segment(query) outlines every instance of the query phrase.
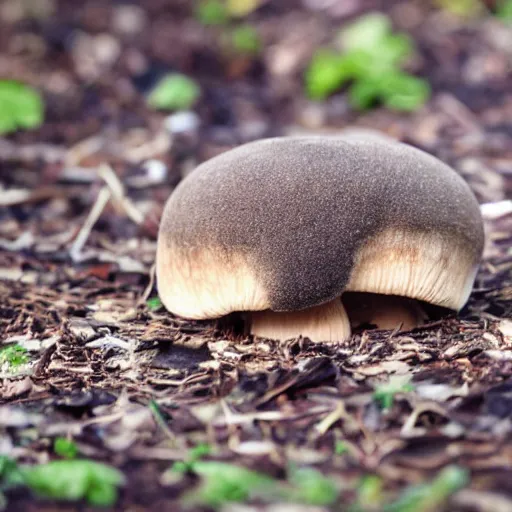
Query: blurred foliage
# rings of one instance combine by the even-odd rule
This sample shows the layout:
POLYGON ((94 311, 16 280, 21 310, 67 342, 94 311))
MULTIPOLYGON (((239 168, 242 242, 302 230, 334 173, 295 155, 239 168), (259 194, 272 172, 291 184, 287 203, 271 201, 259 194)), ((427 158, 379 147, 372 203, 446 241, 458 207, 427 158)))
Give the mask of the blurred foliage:
POLYGON ((432 481, 407 487, 402 492, 394 501, 388 502, 385 494, 383 481, 379 476, 373 475, 366 476, 361 479, 358 486, 355 500, 349 508, 349 512, 365 512, 378 510, 385 512, 436 512, 440 510, 446 510, 444 506, 451 495, 469 484, 469 471, 456 466, 447 466, 438 473, 432 481))
POLYGON ((0 508, 7 508, 7 500, 2 493, 8 489, 27 487, 40 497, 66 501, 76 501, 84 499, 91 505, 109 507, 113 506, 117 500, 118 493, 117 488, 124 485, 125 479, 123 474, 116 469, 101 463, 88 460, 66 460, 54 461, 38 465, 21 467, 8 457, 2 456, 0 460, 0 508))
POLYGON ((200 88, 195 81, 185 75, 176 73, 172 73, 165 76, 159 81, 150 93, 147 99, 148 104, 155 109, 164 110, 182 110, 191 108, 198 99, 200 95, 200 88))
POLYGON ((75 458, 78 454, 78 449, 76 445, 73 441, 63 437, 59 437, 54 440, 54 450, 55 454, 59 456, 67 459, 71 459, 75 458))
POLYGON ((414 53, 414 44, 406 34, 392 34, 390 21, 385 15, 378 13, 371 13, 362 17, 346 28, 340 34, 342 52, 324 48, 319 49, 314 55, 306 71, 305 78, 307 95, 313 100, 323 100, 347 83, 351 82, 348 92, 349 102, 355 108, 361 110, 368 109, 377 102, 381 102, 390 109, 404 111, 414 111, 426 102, 430 94, 430 87, 426 81, 403 72, 401 68, 414 53))
POLYGON ((450 496, 459 490, 465 487, 469 484, 469 472, 465 469, 455 466, 448 466, 441 470, 432 482, 412 486, 406 489, 397 500, 383 507, 383 512, 434 512, 443 509, 443 505, 450 496))
POLYGON ((242 25, 234 28, 231 34, 231 47, 238 53, 246 55, 258 55, 261 50, 261 40, 255 28, 250 25, 242 25))
POLYGON ((484 10, 484 6, 480 0, 435 0, 436 3, 440 8, 457 16, 464 17, 468 18, 477 16, 481 14, 484 10))
POLYGON ((125 483, 124 475, 116 469, 101 463, 88 460, 61 460, 22 469, 25 484, 40 497, 69 501, 85 499, 90 505, 111 507, 117 500, 117 488, 125 483))
POLYGON ((31 88, 19 82, 12 80, 0 80, 0 135, 3 135, 14 132, 19 129, 30 129, 39 127, 43 123, 44 111, 43 102, 38 92, 31 88))
POLYGON ((369 510, 381 510, 384 501, 383 486, 383 482, 381 478, 375 475, 366 475, 360 479, 357 488, 355 501, 351 505, 348 510, 351 512, 363 512, 369 510))
POLYGON ((228 23, 230 16, 226 4, 221 0, 204 0, 197 4, 195 12, 196 19, 205 25, 223 25, 228 23))
POLYGON ((226 0, 227 9, 232 16, 239 17, 245 17, 260 6, 261 0, 226 0))
POLYGON ((14 369, 25 364, 29 361, 28 352, 25 348, 18 344, 13 344, 0 349, 0 366, 7 364, 9 369, 14 369))
POLYGON ((196 12, 196 19, 205 25, 222 27, 222 32, 218 34, 219 40, 226 51, 228 56, 233 53, 250 57, 256 56, 260 53, 262 45, 260 37, 256 29, 248 23, 238 24, 237 18, 241 18, 248 15, 260 5, 259 0, 204 0, 197 5, 196 12))
POLYGON ((175 462, 170 471, 176 473, 194 473, 202 479, 199 487, 188 492, 184 497, 184 502, 189 505, 204 505, 217 509, 223 507, 226 503, 245 502, 254 499, 265 502, 287 502, 323 506, 331 505, 338 499, 339 491, 333 481, 314 468, 306 467, 299 468, 291 466, 288 471, 288 480, 282 481, 263 473, 225 462, 200 460, 201 458, 211 454, 212 450, 209 445, 198 445, 190 450, 186 460, 175 462))
POLYGON ((502 20, 508 23, 512 23, 512 0, 502 0, 498 2, 496 10, 496 16, 502 20))
POLYGON ((159 297, 154 297, 147 300, 146 304, 148 308, 149 309, 153 311, 160 309, 163 305, 159 297))

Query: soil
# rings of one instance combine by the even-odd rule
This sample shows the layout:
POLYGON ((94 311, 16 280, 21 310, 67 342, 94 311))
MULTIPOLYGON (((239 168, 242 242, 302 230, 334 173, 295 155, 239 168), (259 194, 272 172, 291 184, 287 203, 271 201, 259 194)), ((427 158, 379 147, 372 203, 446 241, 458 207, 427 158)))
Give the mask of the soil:
MULTIPOLYGON (((88 0, 41 1, 30 13, 29 2, 6 0, 0 7, 0 77, 17 78, 42 90, 47 107, 43 127, 0 138, 0 344, 18 343, 29 350, 30 361, 17 376, 0 367, 0 451, 21 463, 39 463, 58 458, 51 447, 58 436, 72 437, 84 457, 114 465, 127 477, 116 510, 182 510, 181 497, 198 483, 192 476, 169 483, 162 475, 192 447, 204 442, 215 448, 211 459, 227 461, 283 478, 290 463, 314 466, 341 486, 340 511, 356 499, 358 484, 365 475, 380 476, 387 496, 394 497, 410 486, 432 478, 451 463, 470 470, 471 482, 442 505, 446 511, 512 511, 512 213, 506 200, 512 196, 512 29, 488 13, 474 19, 455 18, 424 1, 265 1, 245 19, 259 29, 264 50, 255 58, 231 54, 222 44, 220 27, 203 27, 193 16, 192 2, 152 0, 136 3, 88 0), (179 181, 200 162, 246 141, 276 135, 337 132, 346 128, 374 129, 427 151, 453 166, 469 183, 483 208, 487 234, 485 253, 469 303, 462 311, 408 332, 369 330, 354 335, 348 343, 326 345, 299 338, 282 343, 227 335, 213 322, 184 321, 153 305, 156 292, 152 276, 158 223, 165 201, 179 181), (315 48, 332 40, 343 23, 373 8, 389 14, 397 30, 410 32, 418 48, 409 70, 427 79, 432 87, 432 99, 414 114, 400 114, 378 107, 364 114, 350 110, 344 90, 321 103, 308 102, 303 91, 303 71, 315 48), (202 89, 201 99, 186 119, 148 108, 144 96, 164 73, 180 70, 196 80, 202 89), (383 411, 375 400, 373 391, 395 375, 407 375, 413 388, 396 394, 392 408, 383 411), (334 454, 340 440, 346 448, 345 454, 334 454), (153 414, 149 404, 156 403, 161 415, 153 414)), ((25 492, 8 492, 8 510, 83 510, 87 505, 39 500, 25 492)), ((260 502, 236 510, 271 510, 260 502)), ((325 510, 296 505, 292 510, 325 510)))

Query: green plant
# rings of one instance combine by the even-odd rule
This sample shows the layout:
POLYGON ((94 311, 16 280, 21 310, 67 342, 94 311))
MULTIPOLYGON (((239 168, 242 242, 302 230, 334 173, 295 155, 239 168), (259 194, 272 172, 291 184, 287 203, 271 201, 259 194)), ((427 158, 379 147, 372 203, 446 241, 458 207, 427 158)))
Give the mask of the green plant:
POLYGON ((250 25, 241 25, 236 27, 235 27, 231 33, 231 45, 237 53, 249 55, 258 55, 261 49, 261 40, 255 28, 250 25))
POLYGON ((512 0, 502 0, 498 2, 496 9, 496 16, 503 21, 508 23, 512 23, 512 0))
POLYGON ((337 500, 339 493, 337 487, 332 480, 325 476, 319 471, 310 467, 304 467, 300 468, 290 467, 289 472, 288 481, 291 487, 286 500, 297 503, 304 503, 316 506, 328 506, 332 504, 337 500))
POLYGON ((153 311, 160 309, 163 305, 159 297, 154 297, 147 300, 146 304, 148 308, 149 309, 153 311))
POLYGON ((347 443, 343 441, 339 440, 337 440, 335 444, 334 451, 335 455, 343 455, 348 454, 349 450, 347 443))
POLYGON ((18 344, 13 344, 1 349, 0 352, 0 366, 7 364, 8 368, 12 370, 17 368, 25 364, 29 361, 28 352, 26 349, 18 344))
POLYGON ((434 512, 441 509, 446 500, 454 493, 469 484, 469 475, 468 471, 456 466, 448 466, 439 472, 432 482, 413 486, 405 490, 397 500, 383 507, 383 512, 434 512))
POLYGON ((229 20, 229 12, 224 1, 220 0, 203 0, 197 4, 195 11, 196 19, 204 25, 225 25, 229 20))
POLYGON ((7 499, 4 494, 4 492, 12 488, 20 486, 24 484, 24 477, 15 461, 6 456, 2 455, 0 457, 0 510, 5 510, 7 507, 7 499))
POLYGON ((268 475, 239 466, 224 462, 200 460, 203 456, 211 454, 211 446, 202 444, 191 449, 185 460, 174 463, 170 471, 177 473, 194 473, 201 478, 201 483, 198 489, 192 490, 184 497, 184 501, 189 504, 200 504, 216 508, 231 502, 245 502, 251 499, 257 499, 265 502, 282 501, 322 506, 334 503, 338 497, 338 489, 331 480, 315 469, 306 467, 302 468, 290 467, 287 481, 280 481, 268 475))
POLYGON ((1 455, 0 460, 0 503, 6 505, 6 500, 2 492, 15 487, 28 487, 38 496, 45 498, 67 501, 75 501, 85 499, 90 505, 111 507, 117 500, 117 488, 124 485, 125 479, 123 474, 116 469, 101 463, 87 460, 60 460, 34 466, 19 467, 13 460, 1 455))
POLYGON ((78 453, 78 449, 75 443, 71 440, 61 437, 59 437, 54 440, 54 450, 55 454, 67 459, 72 459, 76 457, 78 453))
POLYGON ((399 393, 403 393, 413 391, 414 387, 409 383, 410 377, 408 376, 392 376, 387 383, 379 385, 375 390, 373 396, 374 399, 383 410, 388 410, 393 406, 395 395, 399 393))
POLYGON ((384 501, 383 488, 383 483, 381 478, 375 475, 366 475, 359 480, 357 487, 356 498, 349 508, 349 512, 363 512, 369 510, 380 510, 384 501))
POLYGON ((430 94, 430 87, 426 81, 406 73, 400 69, 415 51, 412 40, 406 34, 395 34, 391 32, 391 23, 387 17, 378 13, 372 13, 362 17, 341 32, 340 39, 343 50, 341 53, 331 49, 321 48, 314 54, 305 74, 305 83, 308 96, 315 100, 323 100, 349 82, 351 83, 348 92, 349 102, 354 108, 362 110, 369 108, 375 103, 380 101, 390 109, 405 111, 413 111, 425 103, 430 94))
POLYGON ((30 129, 39 127, 43 123, 44 109, 43 102, 38 92, 26 85, 14 80, 0 80, 0 135, 4 135, 13 132, 19 129, 30 129))
POLYGON ((90 505, 99 506, 113 506, 117 500, 117 488, 125 484, 124 475, 116 469, 103 464, 87 460, 60 460, 23 469, 24 482, 29 487, 39 496, 46 498, 70 501, 85 499, 90 505))
POLYGON ((453 14, 460 17, 470 18, 478 15, 482 13, 484 9, 483 3, 479 0, 436 0, 437 5, 444 10, 453 14))
POLYGON ((155 109, 168 110, 178 110, 191 108, 198 99, 200 95, 200 89, 196 82, 183 74, 173 73, 165 76, 161 79, 150 93, 147 99, 148 104, 155 109))

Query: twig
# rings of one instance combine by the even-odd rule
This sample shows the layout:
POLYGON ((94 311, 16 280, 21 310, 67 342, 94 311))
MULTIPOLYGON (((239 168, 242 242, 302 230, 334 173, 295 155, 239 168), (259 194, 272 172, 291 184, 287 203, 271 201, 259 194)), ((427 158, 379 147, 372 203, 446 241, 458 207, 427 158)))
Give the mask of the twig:
POLYGON ((111 192, 107 186, 104 186, 100 191, 95 203, 88 216, 85 222, 77 236, 69 252, 71 257, 75 261, 80 261, 82 248, 87 240, 94 225, 101 215, 105 207, 111 198, 111 192))
POLYGON ((143 214, 138 210, 128 197, 126 197, 123 185, 114 171, 108 164, 101 164, 98 170, 99 176, 103 179, 110 190, 113 197, 123 209, 130 219, 137 224, 141 224, 143 222, 144 218, 143 214))

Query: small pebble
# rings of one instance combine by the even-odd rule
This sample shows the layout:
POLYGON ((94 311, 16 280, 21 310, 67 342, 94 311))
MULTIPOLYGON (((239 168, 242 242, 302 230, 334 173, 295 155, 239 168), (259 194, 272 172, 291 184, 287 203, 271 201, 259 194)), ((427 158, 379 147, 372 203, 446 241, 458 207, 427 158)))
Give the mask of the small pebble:
POLYGON ((173 114, 167 117, 164 121, 164 127, 171 133, 175 134, 179 133, 192 132, 197 130, 200 124, 200 120, 198 115, 191 111, 181 111, 173 114))
POLYGON ((168 172, 168 168, 166 164, 160 160, 156 159, 150 159, 143 164, 143 167, 146 171, 147 175, 147 179, 152 183, 160 183, 165 181, 168 172))

